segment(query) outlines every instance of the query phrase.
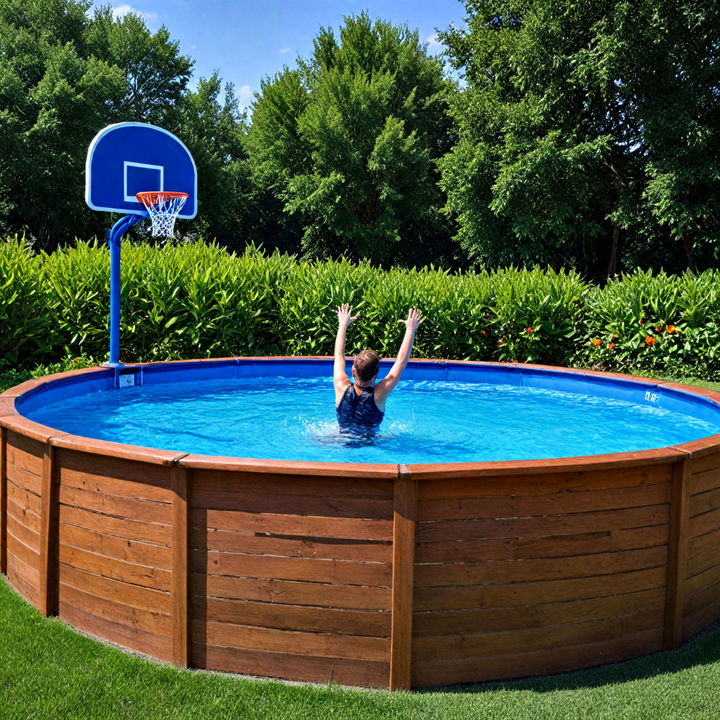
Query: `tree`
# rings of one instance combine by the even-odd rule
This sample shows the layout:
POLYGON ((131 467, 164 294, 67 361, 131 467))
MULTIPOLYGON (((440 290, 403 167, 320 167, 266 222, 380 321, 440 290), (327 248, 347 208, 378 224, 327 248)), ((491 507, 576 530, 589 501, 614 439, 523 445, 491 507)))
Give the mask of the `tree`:
POLYGON ((283 207, 286 227, 294 223, 302 229, 302 248, 306 255, 364 257, 380 263, 399 261, 412 264, 447 255, 447 225, 438 211, 443 201, 436 185, 435 160, 451 147, 453 129, 446 113, 449 82, 444 78, 440 61, 428 55, 416 32, 381 21, 372 22, 365 13, 346 19, 338 40, 332 30, 324 28, 315 39, 313 57, 263 83, 255 106, 246 144, 254 181, 283 207))
MULTIPOLYGON (((664 0, 660 2, 644 2, 641 7, 642 21, 638 26, 633 13, 628 12, 623 18, 624 37, 640 36, 647 63, 632 63, 632 58, 621 56, 636 71, 628 80, 634 94, 642 100, 639 104, 647 153, 647 184, 643 195, 653 216, 668 233, 672 241, 683 248, 688 266, 693 267, 697 262, 712 263, 720 259, 720 143, 717 138, 720 125, 720 5, 714 2, 677 3, 664 0)), ((624 48, 629 56, 630 48, 625 43, 624 48)))
POLYGON ((109 5, 96 10, 92 22, 87 26, 86 39, 89 54, 102 59, 123 71, 126 85, 124 94, 120 99, 111 101, 110 113, 114 116, 136 121, 148 122, 162 126, 169 122, 169 116, 185 96, 194 61, 179 53, 179 42, 171 40, 168 30, 162 26, 155 34, 149 31, 142 16, 132 13, 125 14, 119 19, 114 19, 109 5))
POLYGON ((91 139, 105 125, 123 120, 152 120, 163 117, 170 103, 176 102, 185 89, 192 63, 178 54, 177 44, 170 42, 166 30, 151 34, 140 19, 132 15, 113 21, 107 8, 99 10, 92 20, 88 14, 90 3, 83 0, 5 0, 0 5, 0 137, 4 146, 0 159, 0 228, 6 231, 25 231, 43 247, 52 247, 75 236, 102 229, 101 222, 86 209, 83 197, 85 156, 91 139), (131 47, 120 53, 121 39, 132 37, 131 47), (152 78, 152 82, 139 90, 142 77, 152 78))
MULTIPOLYGON (((455 66, 465 72, 468 87, 453 103, 452 112, 459 126, 460 141, 441 162, 442 186, 448 194, 447 211, 459 221, 458 238, 467 253, 482 263, 537 262, 572 265, 596 275, 615 272, 622 253, 621 236, 632 256, 634 244, 653 250, 645 265, 676 256, 657 223, 697 226, 713 216, 712 204, 690 202, 691 189, 700 187, 717 192, 718 144, 709 141, 717 121, 719 28, 717 7, 711 2, 600 0, 560 3, 549 0, 467 0, 468 29, 452 29, 442 35, 455 66), (702 138, 688 151, 688 137, 702 138), (681 173, 690 157, 693 171, 681 173)), ((715 216, 705 241, 718 243, 720 227, 715 216)))
POLYGON ((9 0, 0 5, 0 95, 3 99, 0 120, 3 150, 0 166, 0 187, 3 193, 2 222, 5 229, 25 230, 45 244, 56 234, 63 233, 62 223, 72 227, 82 209, 82 148, 75 147, 81 138, 91 138, 93 126, 104 119, 104 102, 107 97, 119 97, 123 87, 122 74, 101 60, 83 57, 87 4, 83 2, 62 2, 50 0, 9 0))
POLYGON ((243 141, 246 130, 246 116, 239 108, 232 84, 226 84, 224 90, 219 75, 215 73, 209 78, 201 78, 196 90, 188 92, 177 107, 175 131, 181 136, 193 155, 198 170, 199 202, 198 218, 195 222, 195 232, 230 246, 243 246, 253 224, 253 219, 248 198, 251 188, 243 141))

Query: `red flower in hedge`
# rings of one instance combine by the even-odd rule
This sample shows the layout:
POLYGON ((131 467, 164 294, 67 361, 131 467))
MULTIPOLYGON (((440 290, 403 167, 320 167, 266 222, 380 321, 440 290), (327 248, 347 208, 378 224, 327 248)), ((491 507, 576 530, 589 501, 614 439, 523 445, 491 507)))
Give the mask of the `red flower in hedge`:
POLYGON ((650 336, 646 337, 645 342, 648 346, 652 346, 653 345, 657 342, 656 338, 652 337, 653 336, 650 336))
POLYGON ((482 330, 481 333, 482 336, 487 337, 488 335, 488 331, 486 330, 482 330))
POLYGON ((672 334, 676 333, 676 327, 673 325, 668 325, 666 328, 666 332, 672 334))
POLYGON ((505 343, 505 341, 504 340, 500 340, 499 342, 498 340, 498 345, 504 345, 505 343))
POLYGON ((639 321, 640 324, 643 324, 645 322, 644 318, 641 318, 639 321))
POLYGON ((657 332, 662 332, 663 328, 663 326, 658 326, 656 329, 657 332))
POLYGON ((592 345, 596 347, 600 346, 602 343, 602 341, 598 338, 596 338, 592 340, 592 345))
POLYGON ((529 328, 526 328, 526 332, 529 333, 533 333, 534 331, 535 330, 531 327, 527 327, 529 328))
POLYGON ((609 343, 608 348, 611 350, 613 350, 615 346, 615 343, 611 343, 613 342, 609 343))

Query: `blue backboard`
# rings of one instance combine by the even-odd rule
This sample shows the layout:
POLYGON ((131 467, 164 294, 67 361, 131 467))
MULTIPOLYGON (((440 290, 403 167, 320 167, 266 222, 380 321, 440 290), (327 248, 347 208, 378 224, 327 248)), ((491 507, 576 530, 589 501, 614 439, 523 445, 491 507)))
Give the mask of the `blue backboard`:
POLYGON ((188 199, 177 217, 189 219, 197 215, 197 173, 194 161, 188 149, 182 141, 170 132, 159 127, 143 123, 127 122, 108 126, 98 133, 89 146, 86 164, 86 202, 91 209, 124 214, 144 214, 145 208, 136 198, 137 192, 162 190, 188 193, 188 199))

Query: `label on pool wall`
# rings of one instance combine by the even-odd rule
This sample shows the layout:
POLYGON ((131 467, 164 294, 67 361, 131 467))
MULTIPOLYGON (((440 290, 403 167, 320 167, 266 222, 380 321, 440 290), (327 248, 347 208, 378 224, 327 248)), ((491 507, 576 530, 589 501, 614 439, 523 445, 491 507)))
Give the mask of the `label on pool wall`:
POLYGON ((653 403, 657 402, 659 397, 659 393, 646 390, 648 391, 645 391, 644 399, 649 402, 653 403))
POLYGON ((135 387, 135 373, 128 373, 126 374, 122 374, 118 376, 118 388, 129 387, 135 387))

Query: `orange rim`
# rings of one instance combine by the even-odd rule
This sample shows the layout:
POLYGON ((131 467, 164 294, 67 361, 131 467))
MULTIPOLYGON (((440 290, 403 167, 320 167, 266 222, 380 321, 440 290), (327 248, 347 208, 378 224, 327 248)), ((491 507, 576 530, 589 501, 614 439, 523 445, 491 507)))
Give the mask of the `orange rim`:
POLYGON ((154 205, 163 200, 182 198, 187 198, 189 193, 170 191, 145 191, 136 194, 137 199, 145 205, 154 205))

